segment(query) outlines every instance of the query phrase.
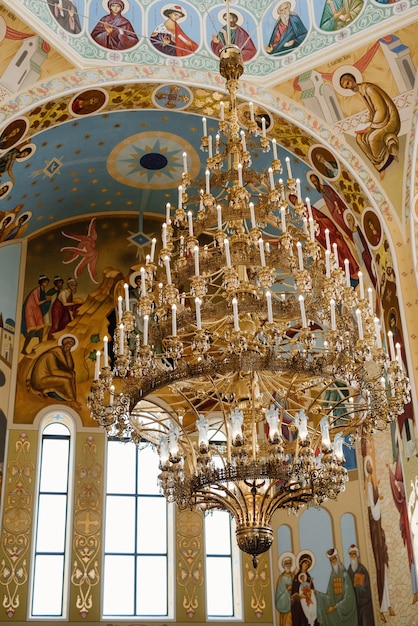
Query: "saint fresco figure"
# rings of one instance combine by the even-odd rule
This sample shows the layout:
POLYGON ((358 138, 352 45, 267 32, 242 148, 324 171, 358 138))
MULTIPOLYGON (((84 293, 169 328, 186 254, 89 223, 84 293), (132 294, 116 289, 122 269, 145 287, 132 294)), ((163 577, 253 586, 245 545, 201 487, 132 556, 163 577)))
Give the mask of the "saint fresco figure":
POLYGON ((307 30, 301 19, 296 13, 292 12, 292 5, 290 1, 279 2, 276 8, 277 20, 266 48, 266 52, 271 55, 285 53, 299 46, 304 40, 307 34, 307 30))
POLYGON ((57 23, 65 30, 73 34, 77 34, 81 32, 82 29, 76 5, 70 0, 48 0, 49 7, 57 23))
POLYGON ((76 402, 76 375, 74 361, 71 352, 77 348, 78 344, 77 338, 74 335, 68 334, 60 337, 58 341, 58 345, 43 352, 40 356, 36 358, 30 370, 27 380, 27 386, 33 392, 44 397, 54 398, 54 399, 67 402, 76 402))
MULTIPOLYGON (((256 47, 249 34, 239 23, 243 18, 235 12, 229 12, 229 25, 230 43, 240 48, 243 62, 248 61, 254 57, 257 51, 256 47)), ((228 44, 228 27, 227 22, 228 16, 226 12, 222 14, 222 18, 225 24, 216 35, 212 35, 211 49, 219 58, 221 50, 228 44)))
POLYGON ((368 571, 360 560, 360 552, 358 548, 355 544, 351 544, 348 550, 350 560, 350 564, 347 570, 353 585, 356 598, 358 625, 361 626, 375 626, 372 599, 370 576, 368 571))
POLYGON ((162 14, 166 19, 163 23, 159 24, 153 31, 151 35, 150 40, 154 47, 159 51, 169 56, 180 57, 188 56, 197 50, 198 44, 189 37, 180 26, 178 22, 185 20, 187 17, 187 13, 181 6, 176 4, 163 9, 162 14))
POLYGON ((108 5, 109 13, 101 18, 91 32, 91 37, 100 45, 111 50, 125 50, 130 48, 137 44, 139 40, 130 21, 122 15, 125 8, 125 3, 121 0, 109 0, 108 5))
POLYGON ((369 113, 369 122, 363 127, 359 127, 356 131, 356 142, 383 178, 383 172, 397 156, 399 151, 399 141, 398 136, 401 125, 399 113, 396 106, 390 96, 380 87, 374 83, 362 82, 358 83, 354 75, 350 73, 343 73, 339 80, 341 88, 362 96, 369 113))
POLYGON ((326 595, 325 602, 327 607, 321 619, 321 623, 325 626, 358 626, 356 599, 354 590, 349 573, 341 561, 337 551, 334 547, 327 551, 327 556, 330 562, 331 570, 326 595))
POLYGON ((292 626, 291 603, 291 593, 295 564, 295 557, 293 553, 289 552, 285 552, 280 556, 279 563, 279 569, 280 573, 277 581, 275 597, 275 606, 280 615, 279 622, 279 626, 292 626))
POLYGON ((320 22, 320 29, 327 31, 334 31, 343 29, 355 20, 363 8, 364 0, 325 0, 322 16, 320 22))
POLYGON ((308 571, 314 566, 313 555, 307 551, 303 551, 298 557, 298 569, 293 578, 291 590, 291 624, 301 626, 320 626, 317 617, 317 610, 316 591, 314 586, 313 579, 308 571))
POLYGON ((45 317, 49 311, 50 303, 50 298, 46 294, 46 290, 50 280, 44 273, 38 277, 38 286, 31 291, 26 298, 23 305, 22 318, 22 326, 21 331, 25 338, 22 350, 22 354, 28 354, 27 349, 32 338, 39 337, 39 343, 41 343, 44 337, 47 324, 45 317))

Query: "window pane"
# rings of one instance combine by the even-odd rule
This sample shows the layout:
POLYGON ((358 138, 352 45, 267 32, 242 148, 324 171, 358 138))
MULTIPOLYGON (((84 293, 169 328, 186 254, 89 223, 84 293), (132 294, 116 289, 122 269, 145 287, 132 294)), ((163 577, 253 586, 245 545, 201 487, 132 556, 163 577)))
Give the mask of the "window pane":
POLYGON ((107 493, 117 493, 135 494, 136 454, 136 449, 135 445, 122 443, 119 441, 108 441, 107 483, 107 493))
POLYGON ((138 492, 141 494, 159 494, 160 490, 158 484, 158 476, 161 471, 159 468, 159 456, 149 445, 139 451, 138 478, 138 492))
POLYGON ((58 435, 70 437, 70 432, 67 426, 66 426, 62 423, 58 422, 54 422, 47 425, 43 431, 43 435, 58 435))
POLYGON ((211 555, 230 555, 231 551, 230 514, 224 511, 214 511, 209 513, 205 517, 205 536, 206 554, 211 555))
POLYGON ((138 500, 138 525, 137 529, 138 535, 138 552, 149 554, 165 553, 167 549, 166 522, 166 509, 167 505, 164 497, 140 497, 138 500), (152 541, 149 540, 152 536, 152 541))
POLYGON ((32 615, 57 616, 62 615, 63 568, 64 564, 64 559, 62 555, 37 555, 35 559, 34 577, 32 615))
POLYGON ((105 547, 105 552, 124 553, 133 553, 135 549, 135 498, 128 496, 107 496, 106 501, 105 547))
POLYGON ((165 557, 146 557, 140 556, 138 559, 137 600, 137 614, 142 615, 167 615, 167 586, 165 582, 167 579, 167 562, 165 557))
POLYGON ((60 439, 44 439, 42 447, 42 463, 40 487, 40 492, 66 492, 67 488, 68 474, 69 439, 62 440, 60 439))
POLYGON ((105 556, 103 595, 103 613, 105 616, 118 615, 134 615, 134 591, 135 585, 134 568, 135 562, 134 557, 126 556, 105 556))
POLYGON ((67 506, 67 495, 43 495, 39 496, 38 521, 36 549, 37 552, 64 552, 67 506))
POLYGON ((227 557, 206 557, 206 581, 207 603, 208 617, 221 617, 233 616, 233 606, 232 597, 233 592, 232 583, 231 558, 227 557))

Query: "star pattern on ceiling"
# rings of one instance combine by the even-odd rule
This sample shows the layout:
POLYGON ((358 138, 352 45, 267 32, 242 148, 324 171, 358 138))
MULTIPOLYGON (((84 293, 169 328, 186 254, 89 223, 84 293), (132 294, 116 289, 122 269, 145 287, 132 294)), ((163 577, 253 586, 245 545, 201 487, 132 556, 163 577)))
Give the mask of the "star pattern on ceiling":
POLYGON ((107 162, 108 172, 116 180, 126 185, 147 189, 158 189, 163 185, 168 188, 177 187, 182 176, 183 170, 183 152, 187 153, 192 175, 196 175, 200 167, 199 159, 194 148, 187 141, 175 134, 164 132, 148 132, 150 131, 130 136, 121 141, 110 153, 107 162))

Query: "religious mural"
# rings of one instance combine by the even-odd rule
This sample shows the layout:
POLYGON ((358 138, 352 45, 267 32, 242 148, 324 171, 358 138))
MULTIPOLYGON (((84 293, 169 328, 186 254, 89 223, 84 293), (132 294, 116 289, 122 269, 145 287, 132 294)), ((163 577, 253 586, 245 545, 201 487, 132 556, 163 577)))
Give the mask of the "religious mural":
MULTIPOLYGON (((109 207, 74 223, 56 207, 35 211, 27 199, 17 202, 16 183, 35 162, 43 146, 28 138, 34 132, 68 120, 79 122, 98 112, 108 115, 113 107, 148 106, 171 109, 193 107, 216 116, 218 103, 203 88, 197 94, 174 81, 157 87, 155 83, 138 96, 129 86, 82 90, 6 124, 0 134, 0 244, 0 266, 8 268, 6 282, 0 278, 0 407, 0 420, 6 421, 13 354, 18 354, 15 424, 31 424, 41 408, 59 403, 76 410, 85 426, 93 426, 85 404, 104 335, 111 336, 115 323, 114 288, 128 282, 130 298, 135 299, 135 277, 141 264, 139 244, 143 233, 152 234, 160 230, 159 222, 148 219, 139 227, 133 196, 129 198, 127 216, 113 218, 109 207), (11 276, 9 268, 18 268, 22 244, 10 243, 29 236, 21 313, 6 311, 2 296, 16 303, 19 275, 11 276), (21 328, 14 329, 16 317, 21 317, 21 328), (53 224, 58 213, 60 224, 53 224)), ((373 571, 361 562, 366 559, 355 536, 345 532, 349 544, 343 551, 330 544, 319 550, 304 547, 302 532, 299 548, 280 549, 275 604, 280 625, 329 626, 358 623, 374 626, 373 604, 382 621, 396 623, 391 581, 401 580, 413 605, 418 599, 417 569, 414 556, 418 551, 418 473, 412 404, 407 405, 404 415, 392 429, 391 448, 375 448, 364 440, 358 450, 357 466, 362 475, 373 560, 373 571), (387 487, 377 471, 385 466, 387 487), (312 573, 322 558, 321 577, 312 573), (376 575, 377 589, 371 589, 370 577, 376 575), (342 602, 347 613, 339 613, 342 602)), ((89 5, 81 0, 51 0, 44 8, 46 26, 68 42, 79 41, 79 50, 93 45, 99 59, 133 60, 138 46, 145 46, 152 62, 168 62, 174 58, 185 66, 197 57, 204 67, 215 68, 227 28, 243 52, 247 72, 269 71, 304 54, 305 46, 315 40, 332 43, 344 34, 360 32, 367 8, 399 3, 383 0, 309 3, 296 0, 265 4, 258 23, 246 2, 232 7, 228 25, 223 4, 211 6, 208 17, 200 15, 192 4, 153 3, 147 10, 134 1, 94 2, 89 5), (193 56, 204 49, 206 56, 193 56)), ((353 54, 327 62, 280 85, 353 148, 386 191, 399 215, 403 211, 394 183, 404 162, 406 125, 418 59, 415 29, 409 27, 361 47, 353 54), (404 61, 398 64, 401 47, 404 61)), ((296 136, 283 124, 294 146, 303 195, 311 197, 305 208, 318 222, 317 240, 326 248, 327 236, 337 244, 340 266, 348 259, 351 285, 375 292, 373 308, 399 348, 403 367, 407 366, 394 263, 380 207, 369 206, 355 178, 341 164, 337 151, 296 136)), ((0 95, 15 93, 6 80, 32 33, 20 20, 0 7, 4 36, 0 43, 0 95)), ((148 186, 158 185, 158 176, 172 175, 154 160, 146 160, 150 139, 145 130, 114 149, 140 151, 148 186)), ((40 74, 27 80, 26 88, 58 67, 72 67, 36 35, 40 74)), ((31 173, 31 181, 49 178, 56 185, 63 168, 58 147, 50 150, 48 164, 31 173)), ((264 115, 269 129, 275 129, 273 115, 255 104, 258 124, 264 115)), ((243 126, 250 111, 246 104, 239 109, 243 126)), ((108 168, 117 179, 117 168, 122 152, 108 168)), ((156 141, 151 145, 154 156, 162 145, 156 141)), ((295 194, 287 194, 290 205, 297 201, 295 194)))

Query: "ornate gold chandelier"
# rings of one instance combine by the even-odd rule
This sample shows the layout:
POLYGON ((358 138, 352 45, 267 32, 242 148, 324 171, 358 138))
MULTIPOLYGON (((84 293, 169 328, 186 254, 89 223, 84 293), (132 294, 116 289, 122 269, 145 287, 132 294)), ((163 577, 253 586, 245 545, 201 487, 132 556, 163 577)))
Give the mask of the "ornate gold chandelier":
POLYGON ((186 155, 177 208, 167 205, 160 248, 155 241, 140 274, 140 295, 132 311, 127 284, 118 301, 119 324, 114 335, 114 360, 110 363, 105 340, 102 368, 99 357, 88 404, 93 417, 111 436, 154 444, 160 454, 160 485, 166 498, 181 508, 224 509, 235 518, 238 546, 256 558, 270 548, 273 538, 271 519, 276 509, 298 510, 301 505, 318 505, 342 492, 348 478, 344 463, 343 444, 353 445, 358 434, 369 434, 384 427, 401 413, 409 395, 409 384, 390 334, 387 355, 370 293, 365 297, 362 280, 357 292, 351 287, 348 261, 340 268, 337 245, 328 238, 325 251, 316 241, 317 227, 308 203, 301 200, 299 182, 292 177, 289 166, 286 184, 278 178, 282 170, 275 144, 255 122, 251 103, 247 134, 239 128, 236 95, 243 66, 239 49, 232 45, 223 49, 219 66, 229 94, 229 106, 221 102, 219 127, 213 144, 204 118, 201 148, 208 152, 204 188, 193 196, 186 155), (267 171, 255 171, 248 148, 255 143, 266 154, 272 146, 272 162, 267 171), (163 411, 143 414, 140 403, 152 401, 163 411), (294 208, 286 201, 287 190, 299 198, 294 208))

